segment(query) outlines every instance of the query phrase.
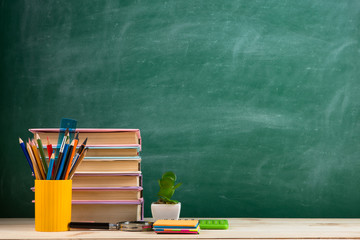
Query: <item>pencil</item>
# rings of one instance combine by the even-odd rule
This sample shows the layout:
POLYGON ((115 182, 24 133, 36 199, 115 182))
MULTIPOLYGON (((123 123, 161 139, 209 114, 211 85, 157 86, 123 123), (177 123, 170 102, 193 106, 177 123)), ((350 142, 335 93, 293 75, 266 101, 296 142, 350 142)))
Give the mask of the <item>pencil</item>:
POLYGON ((69 130, 70 129, 66 129, 65 134, 62 141, 59 152, 59 154, 56 161, 55 162, 55 167, 53 175, 54 180, 56 178, 57 174, 62 158, 65 145, 68 138, 69 130))
POLYGON ((87 141, 88 138, 87 137, 79 148, 78 151, 75 156, 72 163, 71 169, 70 172, 74 166, 82 153, 86 145, 87 141))
POLYGON ((68 141, 69 143, 69 139, 68 137, 65 145, 63 154, 61 159, 59 159, 57 160, 61 163, 58 165, 60 165, 57 173, 56 174, 56 180, 60 180, 64 166, 64 165, 66 158, 69 146, 68 141))
POLYGON ((29 143, 26 143, 26 145, 28 152, 30 158, 33 166, 34 171, 35 179, 40 180, 41 180, 41 175, 40 175, 36 161, 31 149, 31 147, 29 143))
MULTIPOLYGON (((50 142, 48 136, 47 139, 47 149, 48 153, 49 163, 50 165, 50 159, 52 155, 53 151, 52 144, 50 142)), ((52 170, 51 177, 54 173, 54 167, 52 167, 52 170)))
POLYGON ((47 176, 48 168, 45 156, 43 147, 42 142, 37 132, 36 134, 36 142, 37 140, 39 150, 43 165, 44 169, 45 176, 46 174, 47 176))
POLYGON ((37 165, 39 169, 41 177, 41 179, 46 179, 46 176, 42 165, 38 151, 36 146, 34 142, 30 142, 30 145, 32 149, 34 155, 37 163, 37 165))
POLYGON ((24 153, 28 163, 30 167, 33 174, 34 174, 34 170, 33 167, 30 157, 26 149, 26 147, 22 139, 20 138, 19 137, 19 142, 22 149, 24 153))
POLYGON ((77 167, 78 167, 86 155, 86 153, 88 149, 89 148, 85 148, 85 149, 82 153, 80 157, 77 162, 76 162, 69 175, 69 179, 68 177, 69 180, 72 179, 77 167))
POLYGON ((49 167, 46 180, 51 180, 52 174, 53 164, 54 166, 55 155, 56 154, 52 153, 49 164, 49 167))
POLYGON ((74 146, 74 140, 72 140, 72 141, 68 148, 66 156, 64 160, 64 167, 60 177, 61 180, 65 180, 65 178, 68 166, 70 161, 70 157, 72 154, 74 146))
POLYGON ((50 161, 51 156, 53 152, 52 145, 50 142, 48 136, 47 139, 47 147, 48 157, 50 161))
POLYGON ((68 164, 66 166, 66 171, 65 175, 63 179, 66 180, 67 180, 68 177, 72 166, 72 164, 76 150, 76 149, 78 142, 79 138, 78 140, 79 133, 78 132, 74 140, 73 141, 74 144, 73 147, 69 160, 68 164))

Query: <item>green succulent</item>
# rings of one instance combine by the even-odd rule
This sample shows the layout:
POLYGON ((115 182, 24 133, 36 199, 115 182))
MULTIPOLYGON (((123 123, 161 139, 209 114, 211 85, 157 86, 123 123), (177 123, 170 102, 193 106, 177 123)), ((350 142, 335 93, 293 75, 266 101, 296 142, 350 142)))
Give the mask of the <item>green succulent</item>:
POLYGON ((158 180, 158 181, 160 188, 160 189, 157 195, 159 196, 159 203, 174 204, 178 203, 178 201, 176 200, 172 200, 171 198, 173 195, 176 189, 182 185, 182 183, 177 183, 175 186, 176 176, 173 172, 166 172, 162 175, 162 179, 158 180))

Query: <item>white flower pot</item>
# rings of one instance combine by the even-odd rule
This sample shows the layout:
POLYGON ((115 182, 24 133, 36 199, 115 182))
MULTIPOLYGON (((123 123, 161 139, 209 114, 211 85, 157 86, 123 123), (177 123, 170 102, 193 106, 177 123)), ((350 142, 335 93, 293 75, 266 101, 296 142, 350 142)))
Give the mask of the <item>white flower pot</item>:
POLYGON ((154 219, 154 221, 161 219, 172 219, 176 220, 179 219, 181 207, 181 203, 180 202, 176 204, 158 204, 152 203, 151 206, 152 215, 154 219))

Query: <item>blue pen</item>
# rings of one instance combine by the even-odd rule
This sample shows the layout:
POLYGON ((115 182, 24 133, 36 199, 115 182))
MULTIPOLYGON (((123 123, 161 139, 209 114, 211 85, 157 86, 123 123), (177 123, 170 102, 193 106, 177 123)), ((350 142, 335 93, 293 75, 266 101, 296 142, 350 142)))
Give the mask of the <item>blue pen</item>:
POLYGON ((54 163, 55 154, 53 153, 51 156, 50 162, 49 164, 49 168, 47 173, 47 177, 46 180, 51 180, 52 171, 54 163))
MULTIPOLYGON (((65 164, 65 160, 66 158, 69 145, 70 144, 66 143, 64 149, 64 153, 61 160, 59 170, 57 173, 56 180, 60 180, 60 178, 62 174, 63 169, 65 164)), ((59 159, 58 160, 59 162, 59 159)))
POLYGON ((34 174, 34 171, 32 163, 29 155, 27 151, 24 143, 22 139, 20 138, 19 137, 19 142, 22 149, 24 153, 30 167, 33 174, 34 174))

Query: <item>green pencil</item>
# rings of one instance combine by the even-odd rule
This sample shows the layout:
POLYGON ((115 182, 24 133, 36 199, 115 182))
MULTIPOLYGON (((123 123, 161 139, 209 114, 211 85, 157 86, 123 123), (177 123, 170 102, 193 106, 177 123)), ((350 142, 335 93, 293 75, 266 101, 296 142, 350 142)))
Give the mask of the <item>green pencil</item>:
POLYGON ((45 175, 46 177, 48 170, 48 168, 45 156, 44 151, 41 140, 38 134, 36 132, 36 138, 38 145, 42 161, 44 167, 45 175))

